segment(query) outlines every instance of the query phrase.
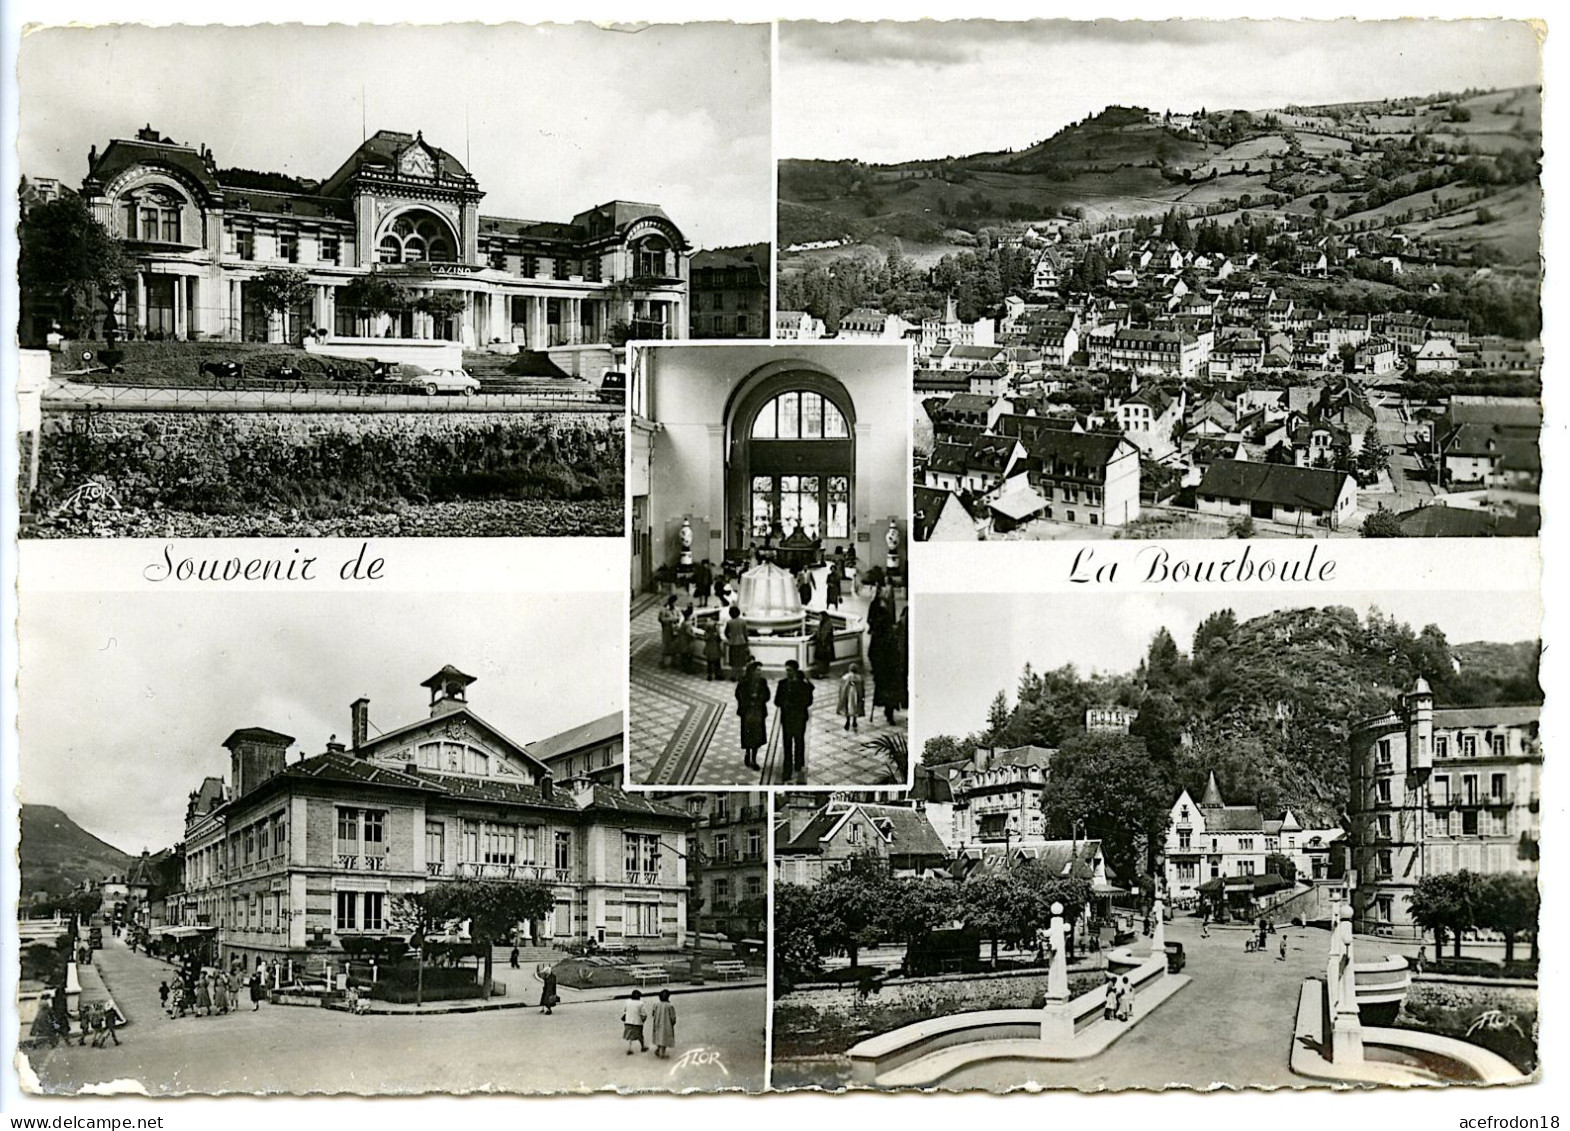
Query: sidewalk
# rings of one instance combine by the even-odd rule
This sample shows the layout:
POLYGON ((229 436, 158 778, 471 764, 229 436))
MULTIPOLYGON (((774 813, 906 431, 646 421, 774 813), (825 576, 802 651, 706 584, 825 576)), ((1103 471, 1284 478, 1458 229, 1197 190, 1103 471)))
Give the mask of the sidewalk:
MULTIPOLYGON (((532 985, 527 995, 518 996, 510 995, 485 1001, 466 999, 428 1003, 421 1005, 371 1000, 367 1002, 366 1015, 427 1015, 473 1013, 513 1009, 539 1009, 539 989, 532 985)), ((579 990, 569 986, 560 986, 558 992, 561 999, 557 1009, 583 1003, 610 1001, 627 998, 634 989, 642 989, 646 998, 655 995, 659 989, 669 989, 673 997, 731 990, 764 988, 768 983, 761 977, 692 985, 664 985, 656 987, 621 986, 601 987, 579 990)), ((348 1007, 340 1002, 324 1003, 324 1008, 348 1012, 348 1007)))

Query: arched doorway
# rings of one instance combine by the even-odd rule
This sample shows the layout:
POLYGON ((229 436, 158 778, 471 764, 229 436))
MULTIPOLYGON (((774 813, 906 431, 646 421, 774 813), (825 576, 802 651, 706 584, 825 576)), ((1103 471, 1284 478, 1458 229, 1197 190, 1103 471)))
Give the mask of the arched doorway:
POLYGON ((794 368, 750 379, 734 395, 727 417, 725 484, 726 508, 725 541, 728 554, 743 554, 751 543, 762 543, 772 530, 789 537, 798 525, 809 538, 821 539, 828 553, 837 545, 853 546, 856 534, 855 505, 855 405, 840 381, 821 371, 794 368))

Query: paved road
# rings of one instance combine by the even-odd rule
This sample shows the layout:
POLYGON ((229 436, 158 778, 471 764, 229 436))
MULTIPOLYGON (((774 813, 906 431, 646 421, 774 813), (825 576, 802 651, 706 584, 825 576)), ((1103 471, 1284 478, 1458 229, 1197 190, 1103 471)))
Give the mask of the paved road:
MULTIPOLYGON (((1178 1086, 1203 1089, 1218 1085, 1266 1087, 1301 1086, 1305 1081, 1290 1074, 1288 1061, 1302 979, 1323 971, 1328 951, 1327 931, 1294 928, 1287 931, 1289 950, 1285 963, 1275 958, 1280 935, 1270 937, 1266 953, 1245 953, 1245 932, 1235 929, 1213 929, 1210 939, 1200 939, 1197 921, 1182 916, 1169 925, 1167 938, 1185 944, 1192 984, 1165 1003, 1104 1054, 1082 1062, 1055 1064, 996 1062, 974 1066, 943 1081, 946 1088, 1006 1088, 1032 1082, 1051 1087, 1091 1090, 1178 1086)), ((1358 961, 1371 960, 1398 948, 1359 938, 1357 945, 1358 961)))
POLYGON ((44 1091, 71 1092, 85 1084, 127 1078, 140 1081, 151 1094, 243 1092, 435 1092, 737 1087, 759 1090, 763 1083, 765 992, 761 989, 688 994, 677 997, 678 1043, 672 1060, 658 1060, 651 1053, 627 1056, 620 1040, 620 1001, 587 1002, 562 1008, 549 1017, 532 1008, 420 1017, 387 1016, 363 1017, 314 1008, 263 1005, 254 1013, 245 1002, 238 1014, 170 1020, 160 1011, 156 988, 171 968, 109 940, 96 959, 117 1002, 133 1022, 122 1031, 123 1047, 47 1049, 29 1054, 44 1091), (701 1048, 716 1051, 723 1068, 710 1063, 680 1065, 679 1055, 701 1048))
POLYGON ((179 409, 226 411, 296 410, 362 412, 467 412, 552 410, 617 414, 625 413, 625 406, 600 402, 596 392, 582 381, 563 381, 554 386, 541 382, 541 388, 464 396, 385 393, 355 394, 320 388, 302 389, 230 389, 84 384, 55 379, 43 397, 47 405, 83 405, 130 410, 156 410, 179 409))

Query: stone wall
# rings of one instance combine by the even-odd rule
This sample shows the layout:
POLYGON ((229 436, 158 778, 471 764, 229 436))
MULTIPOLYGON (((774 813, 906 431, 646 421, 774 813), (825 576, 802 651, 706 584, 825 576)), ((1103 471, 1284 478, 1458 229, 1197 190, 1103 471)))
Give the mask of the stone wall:
MULTIPOLYGON (((842 1020, 858 1018, 870 1011, 911 1010, 926 1016, 941 1016, 955 1012, 1039 1007, 1046 991, 1048 972, 1042 969, 919 978, 894 978, 883 982, 877 991, 862 998, 855 984, 842 985, 810 984, 797 986, 780 1001, 816 1010, 820 1016, 842 1020)), ((1078 969, 1070 973, 1070 992, 1073 997, 1103 983, 1104 973, 1099 969, 1078 969)))

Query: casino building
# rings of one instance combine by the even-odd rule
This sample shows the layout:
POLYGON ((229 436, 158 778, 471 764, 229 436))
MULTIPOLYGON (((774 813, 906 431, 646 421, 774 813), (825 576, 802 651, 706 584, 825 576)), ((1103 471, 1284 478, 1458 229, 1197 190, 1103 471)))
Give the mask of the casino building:
MULTIPOLYGON (((594 940, 657 950, 679 949, 687 932, 686 840, 695 823, 686 811, 652 796, 630 794, 595 778, 590 760, 559 780, 548 767, 563 751, 560 736, 529 745, 507 737, 473 710, 467 693, 475 679, 448 665, 421 683, 430 696, 427 715, 380 732, 372 725, 368 699, 350 704, 348 744, 330 739, 322 753, 290 759, 294 738, 263 727, 238 728, 223 742, 230 755, 230 778, 208 777, 189 796, 185 828, 184 925, 215 928, 218 957, 253 964, 257 958, 305 960, 341 957, 346 937, 397 934, 396 899, 457 878, 540 883, 554 891, 554 908, 542 922, 524 925, 536 943, 594 940)), ((588 724, 595 741, 571 740, 568 745, 586 750, 599 747, 605 719, 588 724)), ((614 741, 620 762, 621 726, 617 715, 614 741)))
POLYGON ((628 331, 641 338, 686 338, 689 243, 660 206, 615 200, 581 212, 565 223, 481 215, 482 189, 460 160, 416 134, 378 130, 322 182, 282 174, 220 168, 212 149, 178 144, 149 126, 91 153, 81 193, 99 222, 126 241, 137 271, 116 312, 122 330, 135 337, 299 342, 314 329, 338 339, 446 340, 471 349, 504 342, 528 350, 566 351, 599 346, 628 331), (304 270, 313 288, 307 300, 281 315, 264 310, 253 285, 260 272, 278 266, 304 270), (395 315, 357 309, 347 285, 373 271, 404 286, 415 303, 395 315))

